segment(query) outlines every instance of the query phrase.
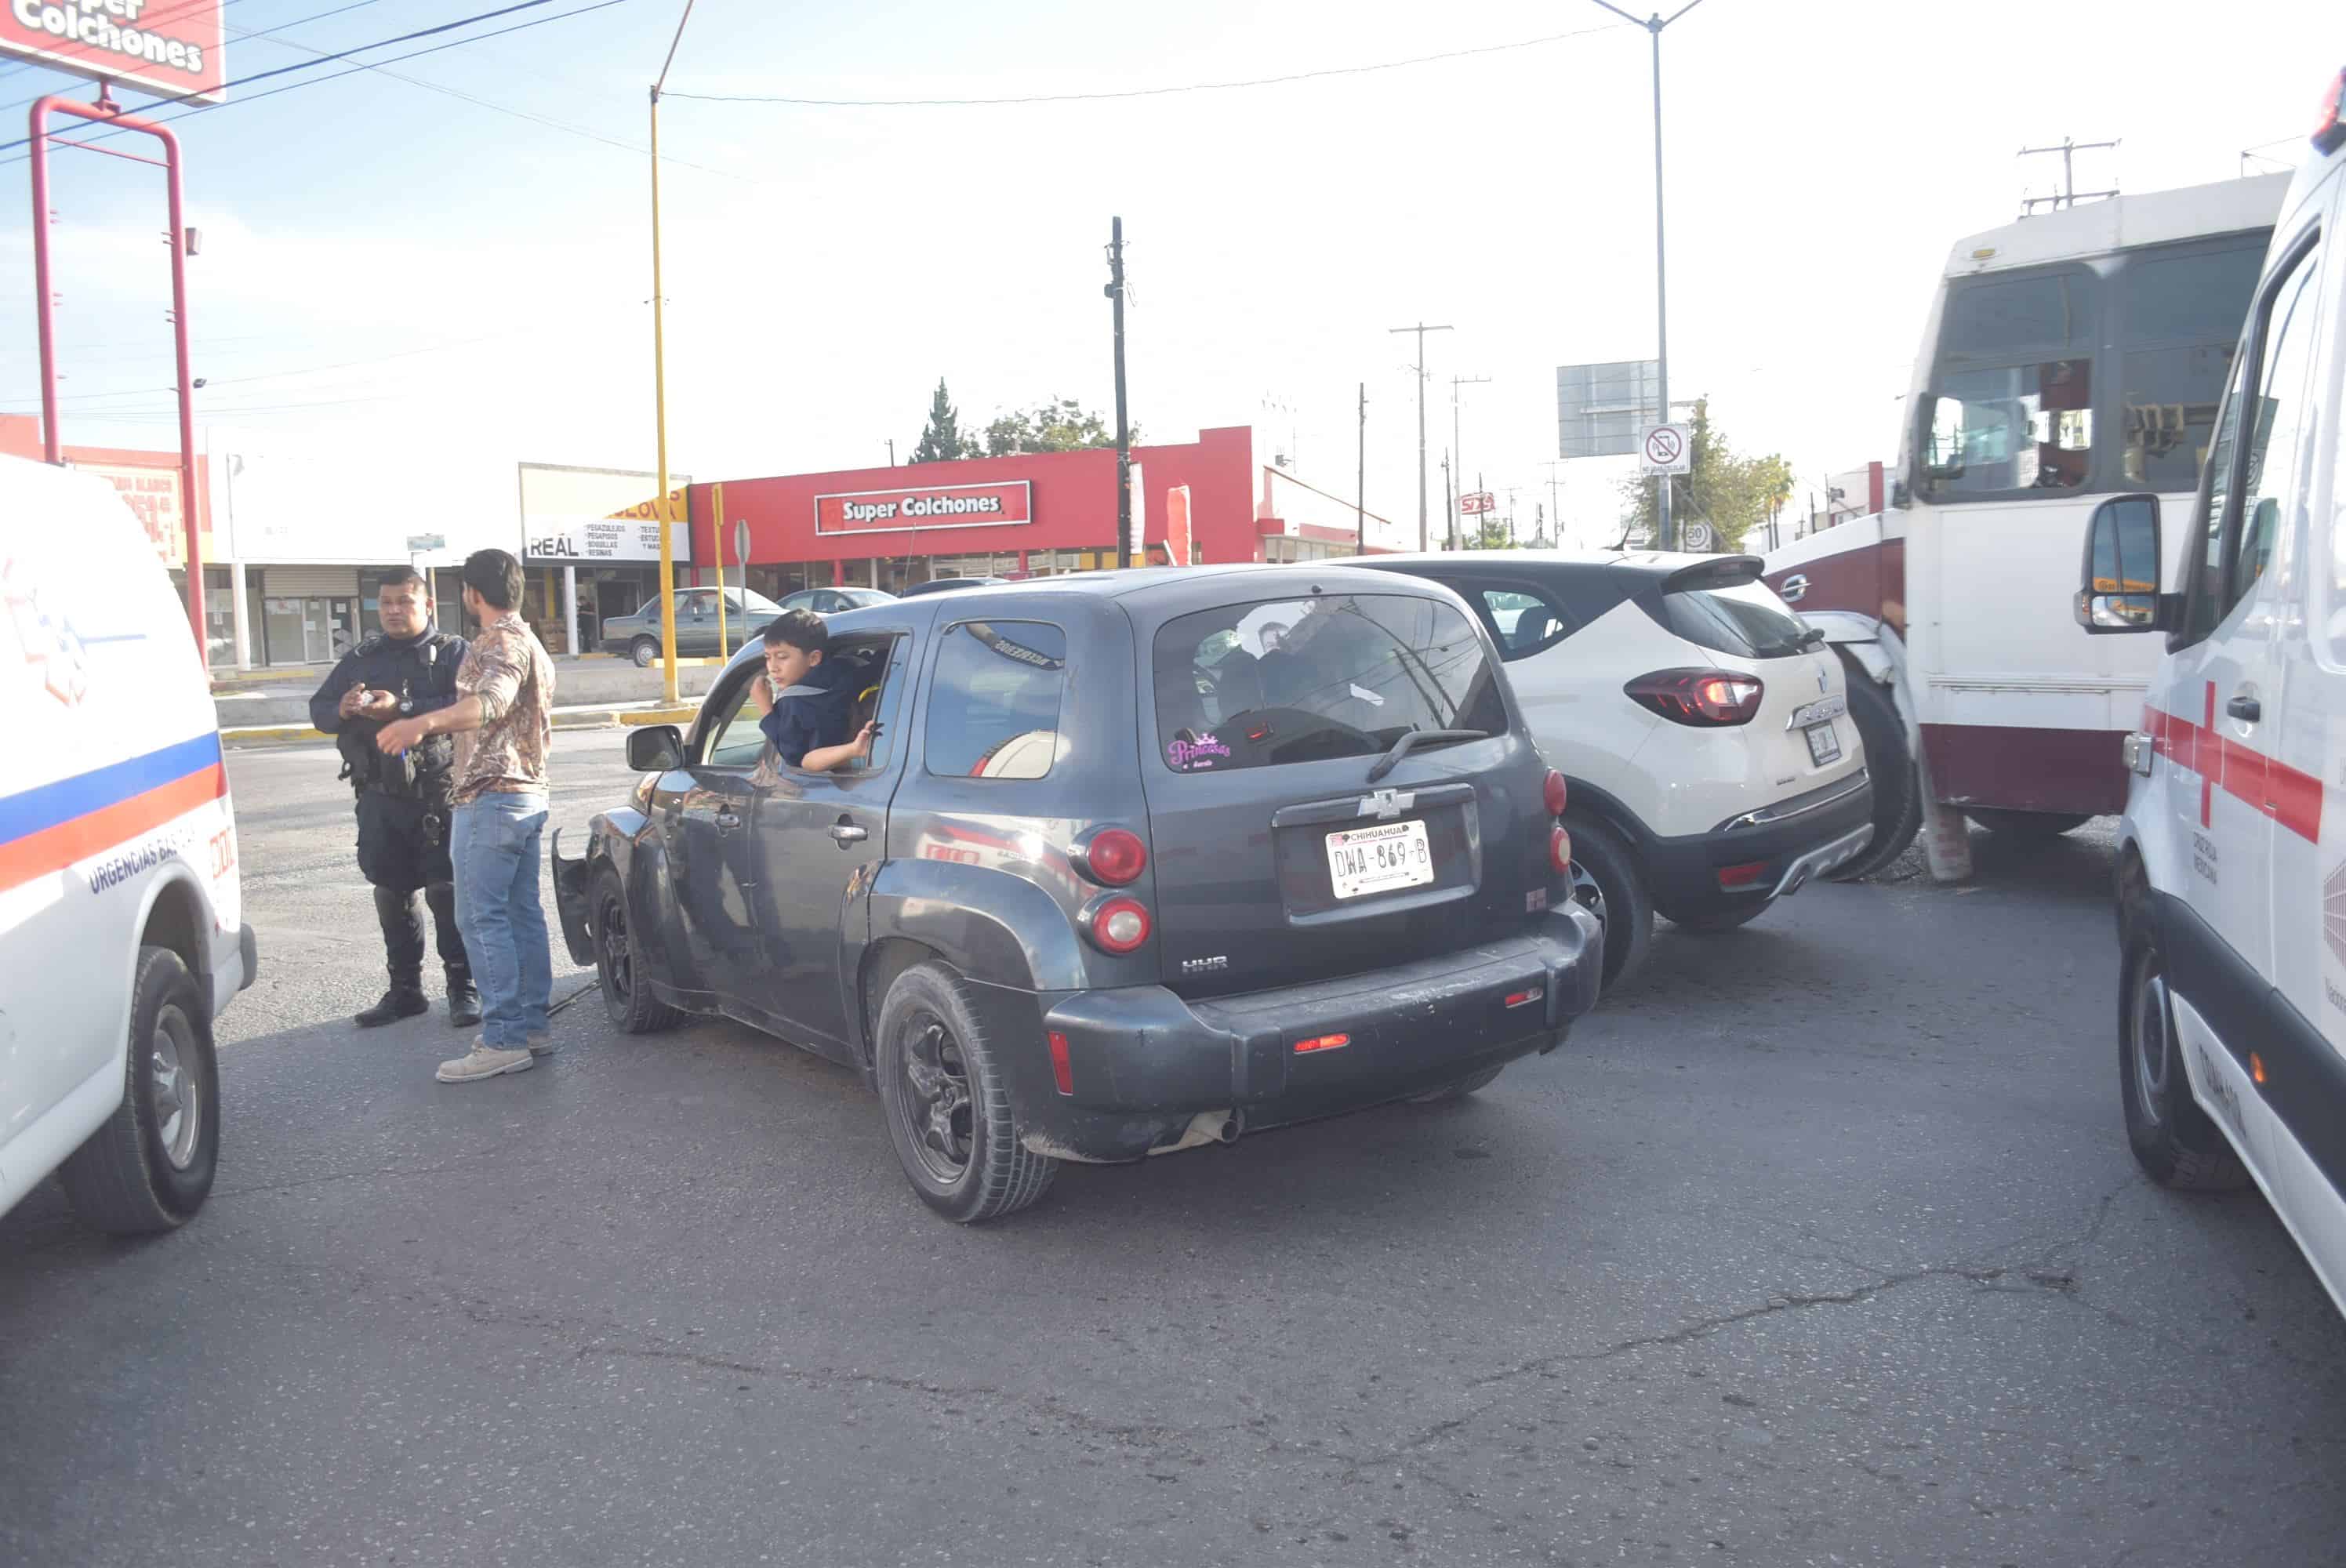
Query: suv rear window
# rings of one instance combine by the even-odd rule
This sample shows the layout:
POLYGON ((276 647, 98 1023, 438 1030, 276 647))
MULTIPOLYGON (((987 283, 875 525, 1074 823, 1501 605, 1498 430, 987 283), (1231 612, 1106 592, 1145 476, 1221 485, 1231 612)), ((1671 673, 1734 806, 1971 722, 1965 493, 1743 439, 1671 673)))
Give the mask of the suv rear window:
POLYGON ((1410 596, 1364 595, 1240 603, 1180 616, 1162 626, 1154 642, 1154 673, 1159 754, 1174 772, 1206 772, 1382 753, 1412 729, 1469 729, 1499 734, 1508 723, 1493 669, 1472 622, 1448 604, 1410 596))
POLYGON ((1058 728, 1066 667, 1066 637, 1063 627, 1046 623, 1020 621, 974 622, 956 624, 944 632, 937 658, 926 720, 926 768, 934 774, 1002 779, 1037 779, 1046 777, 1068 745, 1058 728))
POLYGON ((1810 628, 1769 589, 1755 582, 1728 587, 1685 590, 1663 595, 1662 603, 1666 625, 1676 634, 1703 647, 1735 657, 1760 659, 1795 656, 1807 648, 1810 628))

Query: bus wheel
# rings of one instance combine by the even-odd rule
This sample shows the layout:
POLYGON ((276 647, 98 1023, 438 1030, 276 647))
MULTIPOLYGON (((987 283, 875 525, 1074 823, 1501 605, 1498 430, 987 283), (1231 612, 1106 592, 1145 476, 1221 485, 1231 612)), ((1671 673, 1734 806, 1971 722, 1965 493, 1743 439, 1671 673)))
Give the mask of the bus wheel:
POLYGON ((1904 728, 1888 691, 1859 665, 1844 661, 1850 715, 1858 730, 1873 786, 1872 836, 1864 850, 1826 875, 1830 881, 1855 881, 1882 869, 1902 856, 1919 832, 1923 813, 1919 771, 1907 746, 1904 728))

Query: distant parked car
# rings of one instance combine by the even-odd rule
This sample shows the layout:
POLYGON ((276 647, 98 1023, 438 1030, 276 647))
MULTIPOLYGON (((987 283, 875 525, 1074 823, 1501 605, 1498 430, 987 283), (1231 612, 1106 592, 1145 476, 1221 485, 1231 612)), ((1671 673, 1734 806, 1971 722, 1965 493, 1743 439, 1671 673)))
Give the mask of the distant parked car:
MULTIPOLYGON (((720 653, 718 591, 714 587, 685 590, 676 594, 676 645, 680 657, 708 657, 720 653)), ((662 656, 660 601, 654 597, 631 615, 607 617, 602 624, 602 647, 611 650, 626 649, 638 667, 648 667, 662 656)), ((781 614, 784 607, 752 591, 729 586, 723 591, 726 603, 724 652, 729 654, 781 614)))
POLYGON ((908 597, 981 586, 1000 585, 1008 583, 1008 579, 994 576, 952 576, 933 579, 907 586, 900 596, 908 597))
POLYGON ((898 596, 884 590, 866 587, 818 587, 793 592, 781 600, 782 609, 804 609, 824 616, 889 603, 898 596))
POLYGON ((1568 779, 1575 896, 1606 924, 1605 983, 1626 981, 1643 959, 1656 911, 1684 931, 1716 932, 1736 928, 1860 851, 1872 834, 1872 791, 1843 668, 1831 648, 1760 582, 1759 557, 1518 551, 1363 558, 1357 565, 1433 579, 1458 592, 1489 626, 1535 740, 1568 779))
POLYGON ((828 653, 859 695, 852 721, 880 725, 866 765, 812 774, 780 763, 750 693, 763 659, 746 649, 713 684, 689 732, 648 725, 626 740, 640 784, 593 820, 583 859, 553 858, 561 923, 573 957, 596 964, 610 1021, 629 1034, 665 1028, 687 1011, 744 1021, 855 1069, 875 1085, 900 1162, 923 1201, 957 1222, 1003 1216, 1040 1197, 1061 1161, 1131 1161, 1379 1104, 1471 1095, 1517 1058, 1555 1046, 1596 998, 1599 924, 1568 898, 1564 780, 1544 764, 1496 667, 1496 651, 1464 604, 1437 585, 1322 565, 1084 575, 882 606, 833 622, 828 653))

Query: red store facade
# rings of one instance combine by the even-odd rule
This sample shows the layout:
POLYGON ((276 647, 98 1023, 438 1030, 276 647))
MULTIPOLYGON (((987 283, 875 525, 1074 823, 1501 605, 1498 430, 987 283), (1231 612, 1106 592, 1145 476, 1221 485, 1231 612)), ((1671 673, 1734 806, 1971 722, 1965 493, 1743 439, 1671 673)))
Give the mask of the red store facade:
MULTIPOLYGON (((688 487, 694 585, 713 584, 720 544, 729 587, 740 582, 772 599, 813 585, 875 586, 892 591, 939 576, 989 575, 1016 578, 1113 567, 1117 564, 1116 453, 1091 450, 694 484, 688 487), (735 523, 749 524, 748 570, 739 570, 735 523)), ((1352 504, 1257 463, 1251 427, 1205 429, 1193 443, 1142 445, 1133 449, 1136 558, 1153 565, 1181 555, 1186 530, 1186 565, 1309 559, 1352 553, 1352 504)))

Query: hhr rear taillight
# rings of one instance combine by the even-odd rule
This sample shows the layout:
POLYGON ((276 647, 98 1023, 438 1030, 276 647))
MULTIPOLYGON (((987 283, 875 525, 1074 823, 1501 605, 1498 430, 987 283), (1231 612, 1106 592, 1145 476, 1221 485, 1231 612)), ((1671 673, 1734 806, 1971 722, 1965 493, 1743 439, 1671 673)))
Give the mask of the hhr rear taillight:
POLYGON ((1086 937, 1102 952, 1119 956, 1129 954, 1144 945, 1151 933, 1152 921, 1147 907, 1130 895, 1118 894, 1101 897, 1085 907, 1078 920, 1086 937))

